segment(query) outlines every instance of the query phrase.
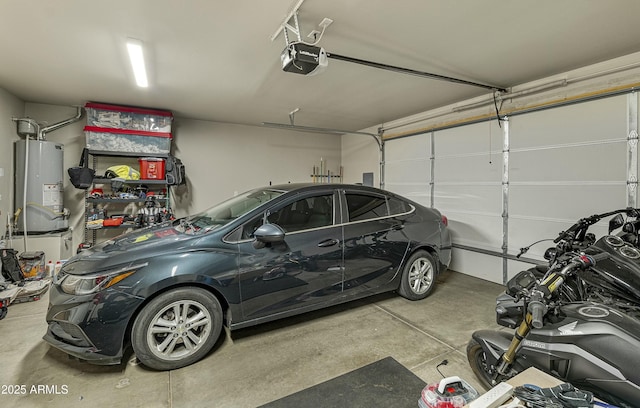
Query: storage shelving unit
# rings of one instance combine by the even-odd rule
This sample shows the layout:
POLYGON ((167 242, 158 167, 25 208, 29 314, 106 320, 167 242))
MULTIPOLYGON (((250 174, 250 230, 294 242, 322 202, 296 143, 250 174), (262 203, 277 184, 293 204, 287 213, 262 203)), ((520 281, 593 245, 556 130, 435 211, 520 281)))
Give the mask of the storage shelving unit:
MULTIPOLYGON (((95 209, 99 204, 117 204, 123 207, 131 203, 142 204, 147 199, 141 198, 99 198, 91 197, 90 194, 93 187, 86 190, 85 199, 85 216, 84 241, 92 244, 96 243, 98 230, 137 228, 135 224, 125 223, 118 226, 103 227, 99 229, 86 228, 90 217, 91 209, 95 209)), ((100 157, 140 158, 151 157, 161 158, 166 160, 169 156, 168 154, 106 151, 86 149, 85 152, 84 163, 91 163, 91 166, 95 171, 98 167, 100 157), (91 156, 91 162, 89 162, 89 156, 91 156)), ((166 179, 159 180, 147 179, 142 179, 138 180, 125 180, 123 184, 132 186, 143 185, 147 186, 150 191, 166 189, 166 195, 162 198, 156 198, 156 201, 164 205, 165 208, 170 209, 169 186, 166 179)), ((92 186, 99 185, 109 186, 113 179, 101 177, 94 177, 92 186)))

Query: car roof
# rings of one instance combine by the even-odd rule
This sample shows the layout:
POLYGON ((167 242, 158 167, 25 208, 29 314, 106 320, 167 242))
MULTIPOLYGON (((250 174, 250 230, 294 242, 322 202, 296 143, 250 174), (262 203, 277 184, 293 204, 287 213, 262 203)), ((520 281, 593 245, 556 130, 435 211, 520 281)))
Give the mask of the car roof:
POLYGON ((272 185, 264 188, 266 189, 270 189, 287 192, 322 190, 333 189, 342 189, 359 190, 379 193, 388 195, 393 193, 373 187, 366 186, 358 184, 328 183, 288 183, 286 184, 272 185))

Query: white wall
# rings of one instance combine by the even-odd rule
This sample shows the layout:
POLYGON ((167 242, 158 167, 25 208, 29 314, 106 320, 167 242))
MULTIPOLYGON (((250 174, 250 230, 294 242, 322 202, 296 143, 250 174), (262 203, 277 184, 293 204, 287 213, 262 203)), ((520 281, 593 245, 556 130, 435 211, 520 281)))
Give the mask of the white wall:
POLYGON ((11 215, 13 211, 13 206, 11 202, 13 187, 13 142, 19 139, 16 130, 16 124, 12 121, 12 117, 21 117, 24 115, 25 103, 13 95, 0 88, 0 147, 0 168, 2 168, 2 176, 0 176, 0 236, 4 236, 7 219, 7 215, 11 215))
POLYGON ((321 158, 325 161, 327 169, 337 173, 340 167, 340 136, 308 134, 282 130, 195 120, 178 119, 174 143, 175 155, 183 160, 187 170, 188 186, 177 188, 175 200, 177 216, 201 211, 226 198, 249 189, 274 184, 294 182, 310 182, 313 165, 319 166, 321 158))
MULTIPOLYGON (((629 106, 637 106, 638 93, 623 94, 562 106, 562 102, 578 100, 605 92, 638 87, 640 53, 513 88, 514 92, 563 78, 565 86, 502 102, 501 112, 513 113, 509 119, 508 206, 503 208, 503 130, 498 124, 492 104, 469 110, 457 109, 466 104, 477 102, 479 98, 399 120, 387 126, 385 144, 385 187, 429 206, 431 202, 449 218, 454 243, 498 253, 502 252, 503 234, 503 209, 508 215, 508 253, 516 255, 520 248, 542 238, 551 238, 581 217, 625 207, 627 203, 627 138, 630 122, 629 106), (548 105, 554 108, 526 113, 525 108, 548 105), (430 180, 434 182, 432 198, 430 180), (431 174, 432 155, 434 170, 431 174)), ((452 269, 499 283, 503 282, 502 258, 460 249, 454 249, 452 269)), ((348 175, 353 168, 376 167, 376 155, 364 157, 344 148, 354 143, 355 136, 346 134, 343 138, 343 164, 348 175)), ((521 262, 508 261, 508 278, 528 265, 521 262)), ((530 251, 528 257, 540 259, 547 246, 543 243, 530 251)), ((606 233, 605 221, 592 230, 598 235, 606 233)), ((366 141, 361 150, 372 148, 373 143, 366 141)))

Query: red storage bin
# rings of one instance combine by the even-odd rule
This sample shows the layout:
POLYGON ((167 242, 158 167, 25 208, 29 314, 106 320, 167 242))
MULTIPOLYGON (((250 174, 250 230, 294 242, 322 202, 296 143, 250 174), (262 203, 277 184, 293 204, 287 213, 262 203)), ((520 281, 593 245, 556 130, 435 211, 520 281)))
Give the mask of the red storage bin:
POLYGON ((139 158, 140 171, 140 175, 141 179, 152 180, 161 180, 165 179, 165 163, 164 159, 160 158, 139 158))

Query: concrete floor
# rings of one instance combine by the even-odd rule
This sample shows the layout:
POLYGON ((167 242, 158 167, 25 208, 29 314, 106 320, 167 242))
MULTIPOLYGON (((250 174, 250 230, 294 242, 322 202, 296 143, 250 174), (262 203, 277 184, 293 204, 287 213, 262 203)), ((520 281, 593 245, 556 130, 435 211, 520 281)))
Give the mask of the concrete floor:
MULTIPOLYGON (((189 407, 256 407, 325 381, 386 357, 391 356, 428 383, 442 379, 435 366, 446 358, 450 362, 439 369, 447 376, 458 375, 483 392, 466 361, 466 345, 473 331, 482 328, 498 328, 494 315, 495 297, 503 290, 502 286, 448 270, 438 278, 438 285, 430 296, 423 301, 411 302, 391 293, 235 332, 222 338, 208 357, 192 366, 168 372, 155 372, 136 364, 135 357, 131 356, 119 366, 96 366, 70 359, 63 353, 47 345, 41 338, 47 329, 44 318, 48 300, 47 294, 39 301, 11 305, 6 318, 0 322, 0 407, 189 407), (16 391, 25 395, 7 395, 16 391)), ((415 393, 417 403, 421 390, 417 389, 415 393)))

